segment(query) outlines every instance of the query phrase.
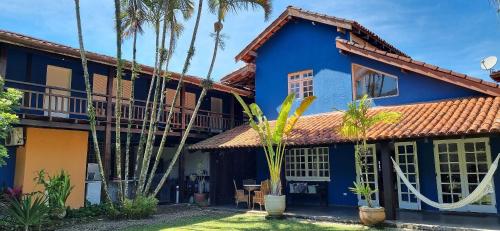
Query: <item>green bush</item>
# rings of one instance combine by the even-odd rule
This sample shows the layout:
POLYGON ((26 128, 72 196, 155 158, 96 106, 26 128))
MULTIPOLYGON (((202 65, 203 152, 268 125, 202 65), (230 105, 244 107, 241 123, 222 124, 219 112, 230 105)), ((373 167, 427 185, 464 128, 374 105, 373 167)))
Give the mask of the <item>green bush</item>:
POLYGON ((49 209, 46 205, 47 201, 44 195, 38 194, 25 194, 20 199, 14 198, 8 198, 9 204, 7 212, 9 217, 11 218, 14 225, 23 228, 23 230, 29 230, 29 227, 36 226, 40 226, 44 221, 48 213, 49 209))
POLYGON ((133 200, 125 199, 120 210, 121 214, 124 218, 131 219, 140 219, 147 218, 154 214, 157 210, 158 200, 154 197, 139 196, 133 200))
POLYGON ((76 209, 69 209, 68 207, 67 216, 69 218, 87 218, 107 216, 110 212, 111 208, 110 204, 106 203, 100 204, 91 204, 87 202, 86 201, 85 207, 80 208, 76 209))
POLYGON ((39 171, 38 176, 34 179, 37 184, 43 185, 47 194, 48 200, 48 204, 50 209, 53 213, 58 215, 64 217, 64 212, 66 208, 65 204, 70 194, 74 187, 71 183, 69 174, 63 170, 58 174, 53 176, 48 176, 44 169, 39 171))

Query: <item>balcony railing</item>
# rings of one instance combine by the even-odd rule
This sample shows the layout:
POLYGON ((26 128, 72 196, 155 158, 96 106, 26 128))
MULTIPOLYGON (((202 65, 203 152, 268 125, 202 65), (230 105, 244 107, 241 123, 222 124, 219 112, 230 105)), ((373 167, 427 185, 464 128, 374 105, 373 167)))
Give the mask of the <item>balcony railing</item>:
MULTIPOLYGON (((62 88, 11 80, 6 80, 7 87, 15 88, 23 92, 20 109, 19 113, 25 116, 40 117, 44 117, 50 120, 56 119, 61 120, 70 119, 81 121, 87 121, 87 103, 86 92, 82 91, 62 88)), ((229 114, 214 112, 203 110, 199 110, 196 116, 192 129, 197 131, 214 132, 221 132, 229 129, 236 125, 241 124, 241 121, 234 120, 233 116, 229 114)), ((130 99, 122 99, 122 118, 120 122, 124 126, 127 124, 129 116, 129 110, 132 110, 131 120, 134 128, 140 128, 144 120, 149 121, 151 116, 152 104, 146 105, 146 101, 142 100, 135 100, 134 104, 130 107, 130 99)), ((101 123, 109 121, 116 122, 115 111, 115 107, 116 97, 111 97, 111 102, 108 101, 108 96, 101 94, 93 94, 93 105, 96 111, 96 119, 101 123), (111 113, 107 114, 109 102, 111 113)), ((171 128, 174 130, 180 130, 185 129, 193 114, 193 108, 175 106, 173 115, 171 119, 171 128)), ((166 104, 161 112, 158 124, 161 131, 165 126, 168 114, 171 106, 166 104)))

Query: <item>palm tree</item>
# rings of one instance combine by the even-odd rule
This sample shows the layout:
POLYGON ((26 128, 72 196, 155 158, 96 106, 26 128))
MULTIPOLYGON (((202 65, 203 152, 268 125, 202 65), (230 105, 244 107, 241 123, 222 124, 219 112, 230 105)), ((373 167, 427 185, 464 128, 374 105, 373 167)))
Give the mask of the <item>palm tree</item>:
MULTIPOLYGON (((263 8, 265 13, 265 18, 267 19, 271 11, 271 2, 267 0, 209 0, 209 5, 210 11, 217 14, 217 21, 214 25, 215 37, 214 47, 210 66, 203 84, 203 88, 188 124, 184 132, 178 147, 166 171, 163 175, 152 195, 156 195, 159 191, 169 175, 179 156, 184 147, 188 135, 193 125, 202 102, 207 92, 211 87, 212 83, 211 77, 221 39, 221 31, 223 28, 223 22, 226 14, 230 11, 236 12, 241 9, 247 9, 250 7, 254 8, 259 7, 263 8)), ((188 57, 186 60, 181 78, 183 78, 189 66, 190 57, 188 51, 188 57)), ((198 0, 200 1, 198 10, 201 11, 202 1, 204 0, 198 0)), ((178 87, 174 101, 177 96, 180 87, 178 87)), ((194 46, 192 46, 193 50, 194 46)))
POLYGON ((116 172, 118 180, 118 186, 119 188, 118 193, 120 201, 124 200, 123 192, 122 172, 121 167, 121 154, 122 156, 121 147, 121 123, 122 109, 123 85, 122 81, 123 65, 121 45, 122 45, 122 26, 121 17, 122 19, 120 0, 114 0, 115 12, 115 20, 116 42, 117 51, 116 60, 116 77, 117 81, 116 88, 117 96, 116 94, 115 109, 115 162, 116 172))
MULTIPOLYGON (((168 22, 170 30, 170 37, 169 48, 167 52, 165 72, 168 74, 168 69, 169 63, 175 48, 176 42, 183 30, 183 26, 178 22, 177 15, 179 12, 185 20, 189 19, 191 17, 194 10, 193 3, 191 0, 167 0, 165 8, 165 16, 164 20, 168 22)), ((158 150, 157 150, 152 168, 143 192, 149 191, 155 173, 163 152, 168 132, 170 131, 171 121, 174 111, 174 106, 181 88, 182 86, 182 80, 179 80, 177 86, 175 95, 170 104, 169 112, 165 121, 166 122, 158 150)), ((161 94, 160 103, 160 108, 159 106, 156 120, 158 121, 160 117, 160 110, 163 110, 163 103, 165 94, 161 94)), ((165 83, 168 78, 163 78, 162 88, 161 92, 165 92, 165 83)), ((154 144, 155 136, 150 144, 154 144)), ((151 152, 147 155, 151 158, 151 152)), ((153 133, 156 134, 156 129, 153 133)))
POLYGON ((367 171, 362 171, 367 164, 367 153, 368 155, 367 136, 368 130, 375 125, 379 123, 384 123, 391 124, 396 123, 401 119, 401 114, 397 112, 387 112, 369 113, 369 109, 371 108, 371 101, 366 94, 357 102, 353 102, 349 103, 347 109, 344 113, 340 130, 340 134, 343 136, 354 140, 356 145, 355 158, 356 167, 359 171, 360 174, 364 172, 366 173, 364 177, 358 175, 358 182, 354 182, 354 187, 349 189, 355 193, 362 196, 366 200, 368 207, 373 207, 371 200, 371 194, 375 193, 378 189, 372 189, 367 182, 368 178, 368 174, 367 171))
POLYGON ((133 107, 135 100, 134 93, 135 95, 135 81, 137 77, 139 71, 140 71, 136 61, 136 55, 137 35, 143 33, 143 25, 145 21, 145 17, 144 6, 142 0, 122 0, 122 10, 123 14, 122 25, 123 36, 126 38, 131 36, 133 37, 132 50, 131 78, 131 98, 129 103, 128 116, 127 136, 126 140, 125 153, 125 172, 124 193, 126 197, 128 194, 128 181, 129 175, 130 153, 131 134, 132 118, 132 113, 133 107))
POLYGON ((235 94, 234 95, 244 110, 242 111, 249 117, 249 125, 258 133, 261 144, 264 150, 270 175, 271 195, 278 196, 282 196, 281 187, 281 174, 283 159, 285 153, 286 143, 286 138, 291 132, 299 119, 316 98, 315 96, 310 96, 303 99, 299 107, 294 111, 292 116, 290 118, 289 115, 296 95, 292 93, 283 101, 278 117, 273 129, 271 127, 267 119, 258 105, 254 103, 247 105, 239 95, 235 94))
POLYGON ((107 184, 107 180, 105 176, 102 161, 99 147, 98 142, 96 130, 96 118, 95 109, 92 102, 92 92, 90 84, 87 62, 85 50, 83 42, 83 35, 81 26, 80 9, 79 0, 75 0, 75 7, 77 26, 80 53, 83 71, 86 90, 87 100, 87 112, 89 119, 90 129, 91 131, 94 150, 98 164, 99 168, 99 172, 101 177, 105 195, 108 201, 111 201, 109 190, 107 184))

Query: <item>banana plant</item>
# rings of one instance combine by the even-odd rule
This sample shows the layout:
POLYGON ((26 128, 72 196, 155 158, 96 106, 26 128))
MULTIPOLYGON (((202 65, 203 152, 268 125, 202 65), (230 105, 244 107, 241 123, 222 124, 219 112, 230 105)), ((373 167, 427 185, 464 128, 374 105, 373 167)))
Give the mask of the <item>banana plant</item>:
POLYGON ((313 102, 317 98, 314 96, 310 96, 303 99, 299 107, 294 111, 292 116, 289 117, 296 95, 292 93, 286 97, 282 104, 277 120, 275 122, 274 126, 271 126, 270 123, 258 105, 254 103, 247 105, 239 95, 233 92, 234 95, 243 108, 243 112, 249 117, 249 125, 258 133, 261 144, 264 150, 270 175, 271 195, 279 196, 282 195, 281 186, 281 171, 286 145, 286 139, 293 129, 299 119, 306 110, 313 102))

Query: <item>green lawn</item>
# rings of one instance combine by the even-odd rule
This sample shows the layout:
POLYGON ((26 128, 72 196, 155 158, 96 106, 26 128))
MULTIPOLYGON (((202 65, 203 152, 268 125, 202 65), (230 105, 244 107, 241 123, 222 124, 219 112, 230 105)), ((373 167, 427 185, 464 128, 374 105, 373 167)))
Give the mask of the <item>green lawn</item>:
POLYGON ((187 230, 191 231, 204 230, 298 230, 349 230, 365 230, 369 229, 360 225, 349 225, 337 223, 315 222, 294 219, 278 220, 266 220, 264 215, 252 214, 233 214, 229 215, 213 215, 197 216, 179 219, 171 223, 165 224, 159 224, 148 226, 132 227, 125 230, 130 231, 148 231, 187 230))

